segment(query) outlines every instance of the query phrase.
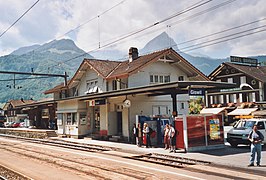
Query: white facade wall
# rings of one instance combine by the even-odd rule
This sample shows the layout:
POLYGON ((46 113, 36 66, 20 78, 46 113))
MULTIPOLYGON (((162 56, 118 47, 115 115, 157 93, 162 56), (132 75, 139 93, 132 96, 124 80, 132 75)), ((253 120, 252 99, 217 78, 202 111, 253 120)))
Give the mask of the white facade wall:
POLYGON ((175 65, 172 65, 168 63, 160 62, 156 62, 142 69, 137 73, 132 75, 128 78, 128 85, 129 89, 131 87, 143 86, 150 85, 150 76, 151 74, 166 75, 170 75, 170 81, 178 81, 178 77, 180 76, 184 76, 184 81, 186 81, 188 79, 186 74, 182 71, 175 65))
POLYGON ((91 70, 87 70, 86 72, 81 79, 81 80, 77 88, 79 93, 79 95, 85 95, 85 92, 88 91, 87 86, 87 82, 90 81, 97 81, 97 86, 99 87, 100 91, 106 91, 106 84, 105 80, 94 71, 95 70, 89 69, 91 70))
MULTIPOLYGON (((64 101, 58 102, 58 109, 57 114, 62 114, 62 124, 60 125, 58 125, 58 134, 64 134, 78 137, 78 136, 87 134, 90 130, 88 126, 88 123, 90 122, 81 123, 80 118, 80 113, 87 113, 86 104, 87 103, 75 100, 70 100, 68 101, 64 101), (67 113, 76 113, 76 124, 69 124, 69 126, 66 122, 67 117, 67 113)), ((87 116, 86 119, 87 121, 87 116)))

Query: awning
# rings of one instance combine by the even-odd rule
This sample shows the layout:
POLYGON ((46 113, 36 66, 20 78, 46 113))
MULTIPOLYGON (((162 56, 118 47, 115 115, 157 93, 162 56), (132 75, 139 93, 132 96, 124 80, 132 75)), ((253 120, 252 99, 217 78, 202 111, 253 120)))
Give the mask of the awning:
POLYGON ((222 108, 203 108, 200 112, 200 114, 218 114, 227 108, 224 107, 222 108))
POLYGON ((236 115, 234 116, 239 115, 249 115, 253 112, 257 110, 259 108, 246 108, 242 109, 236 109, 229 113, 227 114, 230 115, 236 115))
POLYGON ((251 114, 254 116, 266 116, 266 110, 262 110, 254 112, 251 114))

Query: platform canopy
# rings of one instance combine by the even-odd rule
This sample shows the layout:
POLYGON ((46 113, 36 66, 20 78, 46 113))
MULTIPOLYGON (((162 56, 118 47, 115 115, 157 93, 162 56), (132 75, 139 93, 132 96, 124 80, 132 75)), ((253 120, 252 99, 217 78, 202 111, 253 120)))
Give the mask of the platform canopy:
POLYGON ((211 89, 225 89, 232 88, 236 87, 236 84, 232 83, 221 82, 205 81, 178 81, 176 82, 164 83, 160 84, 143 86, 136 87, 110 91, 106 92, 102 92, 93 94, 86 94, 88 95, 70 97, 58 100, 56 101, 66 101, 74 99, 84 101, 88 100, 104 98, 131 95, 135 95, 139 94, 153 96, 167 95, 176 94, 174 95, 181 94, 189 94, 189 89, 196 89, 200 88, 205 90, 207 91, 211 89))
POLYGON ((218 114, 225 110, 227 108, 223 107, 221 108, 203 108, 200 112, 200 114, 218 114))
POLYGON ((254 112, 259 108, 246 108, 242 109, 238 108, 234 110, 231 112, 227 114, 230 115, 237 116, 240 115, 238 116, 243 115, 249 115, 253 112, 254 112))

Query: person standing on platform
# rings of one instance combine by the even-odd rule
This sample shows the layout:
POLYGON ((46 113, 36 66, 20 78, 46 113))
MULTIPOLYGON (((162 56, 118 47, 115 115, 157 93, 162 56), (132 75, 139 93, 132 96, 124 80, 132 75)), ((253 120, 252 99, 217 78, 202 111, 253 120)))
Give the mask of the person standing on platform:
POLYGON ((141 125, 142 124, 138 123, 137 132, 136 130, 137 134, 137 146, 140 147, 142 146, 142 132, 141 125))
POLYGON ((172 125, 171 123, 169 126, 169 134, 168 132, 169 139, 170 149, 170 153, 173 152, 175 153, 176 149, 176 132, 173 126, 172 125))
POLYGON ((257 162, 256 160, 257 166, 260 166, 261 156, 262 145, 261 144, 264 139, 264 138, 263 134, 259 131, 258 130, 257 125, 254 125, 253 128, 253 130, 249 133, 248 138, 251 142, 251 153, 250 164, 247 166, 251 167, 249 166, 254 166, 255 156, 257 152, 257 162))
POLYGON ((133 144, 137 144, 137 128, 135 122, 132 130, 133 130, 133 136, 132 141, 133 139, 133 144))
POLYGON ((151 146, 150 133, 148 124, 146 123, 144 123, 143 130, 143 132, 146 138, 146 148, 152 147, 151 146))
POLYGON ((169 130, 169 124, 166 124, 164 130, 164 139, 165 149, 168 149, 169 147, 169 136, 168 136, 170 128, 169 130))

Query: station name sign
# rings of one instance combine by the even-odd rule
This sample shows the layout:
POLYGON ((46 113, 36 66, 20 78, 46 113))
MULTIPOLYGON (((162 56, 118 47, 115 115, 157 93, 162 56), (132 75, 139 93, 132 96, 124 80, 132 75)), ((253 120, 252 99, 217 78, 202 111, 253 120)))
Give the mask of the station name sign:
POLYGON ((201 88, 196 88, 198 89, 189 89, 189 96, 204 96, 205 94, 205 89, 201 88))
POLYGON ((258 64, 258 60, 256 59, 244 57, 230 56, 230 61, 232 62, 244 64, 248 64, 253 66, 257 66, 258 64))
POLYGON ((89 106, 103 105, 106 104, 106 99, 100 99, 98 100, 93 100, 89 101, 89 106))

